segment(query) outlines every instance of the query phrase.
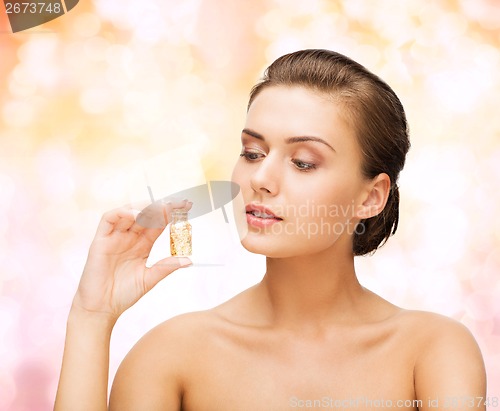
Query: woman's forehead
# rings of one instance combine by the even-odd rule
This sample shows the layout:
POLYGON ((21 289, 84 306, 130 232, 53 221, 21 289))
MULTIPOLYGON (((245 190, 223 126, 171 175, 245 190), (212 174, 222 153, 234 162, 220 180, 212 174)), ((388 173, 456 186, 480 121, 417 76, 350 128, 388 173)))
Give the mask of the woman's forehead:
POLYGON ((261 134, 283 135, 285 137, 307 135, 320 137, 328 141, 333 145, 340 144, 339 139, 352 140, 355 136, 355 132, 349 123, 344 118, 342 105, 337 101, 320 92, 303 87, 273 86, 264 89, 256 96, 248 111, 245 128, 253 130, 261 134))

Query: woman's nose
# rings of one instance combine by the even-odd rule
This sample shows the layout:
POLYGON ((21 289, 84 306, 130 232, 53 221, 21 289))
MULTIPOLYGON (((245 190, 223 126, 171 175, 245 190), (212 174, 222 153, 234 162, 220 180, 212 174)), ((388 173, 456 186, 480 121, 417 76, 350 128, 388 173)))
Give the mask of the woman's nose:
POLYGON ((251 188, 256 192, 264 193, 274 195, 278 193, 280 174, 277 165, 277 160, 270 155, 269 155, 257 164, 250 179, 251 188))

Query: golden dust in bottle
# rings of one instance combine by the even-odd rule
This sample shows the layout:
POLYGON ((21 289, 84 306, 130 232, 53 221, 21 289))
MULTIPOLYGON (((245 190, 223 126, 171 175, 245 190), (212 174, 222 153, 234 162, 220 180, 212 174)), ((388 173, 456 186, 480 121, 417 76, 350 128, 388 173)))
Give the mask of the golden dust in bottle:
POLYGON ((170 229, 170 248, 172 256, 188 256, 192 255, 192 227, 188 220, 188 211, 184 209, 174 209, 171 214, 172 218, 170 229))

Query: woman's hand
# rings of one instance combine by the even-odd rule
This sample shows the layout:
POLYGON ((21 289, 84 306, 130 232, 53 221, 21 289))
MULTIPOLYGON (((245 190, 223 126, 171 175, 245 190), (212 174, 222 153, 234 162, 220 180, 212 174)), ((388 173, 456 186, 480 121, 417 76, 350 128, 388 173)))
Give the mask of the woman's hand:
POLYGON ((173 208, 183 208, 190 209, 192 204, 186 200, 180 203, 154 205, 147 208, 150 212, 164 216, 164 226, 160 228, 147 228, 140 225, 136 222, 137 211, 124 207, 105 213, 101 220, 90 248, 88 257, 80 283, 74 299, 72 309, 92 313, 103 314, 114 322, 126 310, 157 284, 162 279, 177 269, 191 264, 190 259, 183 257, 169 257, 162 260, 150 267, 146 267, 146 262, 155 241, 163 231, 168 223, 168 218, 173 208))
POLYGON ((141 225, 136 222, 137 211, 126 207, 107 212, 102 218, 91 246, 84 270, 68 319, 68 324, 60 379, 54 407, 55 411, 86 411, 90 410, 103 411, 107 410, 107 400, 110 338, 114 324, 120 315, 160 281, 178 268, 192 264, 188 258, 167 257, 148 268, 146 262, 154 243, 168 223, 168 218, 173 208, 183 208, 190 209, 192 204, 185 201, 177 204, 153 204, 141 213, 141 225))

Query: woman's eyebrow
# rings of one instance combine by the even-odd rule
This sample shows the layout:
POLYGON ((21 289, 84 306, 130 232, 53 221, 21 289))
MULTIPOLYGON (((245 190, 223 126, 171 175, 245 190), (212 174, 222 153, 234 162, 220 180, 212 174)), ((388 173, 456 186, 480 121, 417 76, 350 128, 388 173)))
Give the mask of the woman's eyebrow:
POLYGON ((335 152, 336 150, 328 143, 324 140, 318 137, 310 136, 300 136, 298 137, 291 137, 287 139, 286 138, 286 143, 289 144, 294 143, 305 142, 309 141, 322 143, 323 144, 327 146, 332 150, 335 152))
MULTIPOLYGON (((308 136, 299 136, 297 137, 291 137, 286 139, 285 142, 288 144, 311 141, 314 142, 318 142, 323 144, 327 146, 336 153, 336 150, 328 143, 324 140, 318 137, 308 136)), ((265 141, 264 136, 250 129, 246 128, 242 130, 242 134, 243 133, 263 141, 265 141)))
POLYGON ((250 129, 245 128, 245 129, 242 130, 242 134, 243 133, 256 138, 260 140, 265 141, 264 137, 260 134, 250 129))

